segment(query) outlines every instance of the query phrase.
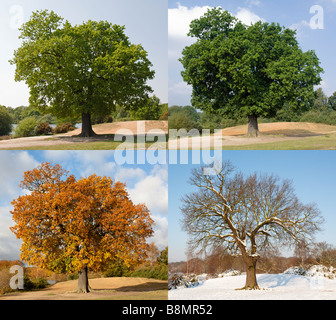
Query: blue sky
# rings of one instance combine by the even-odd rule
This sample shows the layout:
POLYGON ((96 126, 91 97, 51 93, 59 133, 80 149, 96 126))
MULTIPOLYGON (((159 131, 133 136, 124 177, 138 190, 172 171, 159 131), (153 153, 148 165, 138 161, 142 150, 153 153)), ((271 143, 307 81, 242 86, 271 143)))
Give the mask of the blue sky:
POLYGON ((15 259, 19 258, 19 251, 20 243, 8 228, 12 225, 11 215, 9 212, 12 208, 11 201, 24 193, 22 189, 18 187, 25 171, 30 170, 37 166, 42 162, 49 161, 60 164, 60 165, 78 178, 85 177, 95 173, 101 176, 110 176, 112 179, 125 182, 131 199, 135 203, 145 203, 149 209, 155 222, 154 231, 154 235, 148 242, 154 242, 161 251, 168 244, 168 170, 167 165, 129 164, 117 165, 114 151, 0 151, 0 260, 7 259, 15 259))
MULTIPOLYGON (((335 194, 336 172, 335 168, 336 160, 336 151, 223 151, 222 156, 223 161, 230 160, 236 168, 246 174, 258 172, 278 175, 282 179, 291 179, 298 198, 304 203, 316 203, 322 214, 325 220, 323 227, 323 231, 316 235, 316 240, 320 242, 325 241, 336 246, 336 236, 335 232, 336 220, 336 199, 335 194)), ((188 182, 192 169, 200 165, 193 165, 190 160, 188 165, 179 164, 169 165, 169 177, 168 181, 169 187, 169 226, 168 230, 169 246, 169 261, 173 262, 185 260, 187 236, 181 229, 181 215, 180 208, 182 204, 180 200, 183 195, 196 191, 188 182)))
POLYGON ((0 41, 1 45, 0 54, 0 104, 13 107, 28 105, 29 90, 24 83, 15 83, 14 78, 15 66, 10 66, 8 60, 12 58, 14 52, 20 45, 18 26, 23 22, 27 22, 33 11, 45 9, 53 10, 65 19, 69 20, 73 24, 79 24, 88 20, 106 20, 114 24, 125 25, 125 32, 133 44, 141 44, 148 53, 148 57, 151 62, 156 73, 155 78, 148 83, 153 87, 154 93, 159 97, 162 103, 167 102, 168 98, 167 88, 168 84, 167 63, 167 2, 163 0, 148 0, 144 1, 130 0, 73 0, 69 1, 63 0, 15 0, 1 0, 0 7, 0 41))
POLYGON ((336 90, 336 60, 334 57, 336 46, 333 40, 335 36, 336 26, 336 0, 285 0, 281 1, 259 0, 210 0, 206 1, 200 0, 195 1, 185 0, 176 1, 174 0, 168 0, 168 59, 169 71, 168 75, 169 79, 169 105, 185 105, 190 104, 191 87, 187 86, 184 82, 180 74, 182 67, 178 60, 184 47, 191 44, 193 40, 186 36, 190 21, 201 16, 206 12, 208 8, 221 6, 224 10, 227 10, 244 22, 248 24, 261 20, 268 22, 275 22, 286 27, 297 30, 297 35, 301 48, 305 51, 314 49, 321 62, 321 65, 325 72, 322 76, 322 81, 321 86, 326 94, 329 96, 336 90), (314 5, 318 5, 323 11, 323 29, 312 29, 310 22, 313 17, 318 13, 314 10, 310 11, 314 5))

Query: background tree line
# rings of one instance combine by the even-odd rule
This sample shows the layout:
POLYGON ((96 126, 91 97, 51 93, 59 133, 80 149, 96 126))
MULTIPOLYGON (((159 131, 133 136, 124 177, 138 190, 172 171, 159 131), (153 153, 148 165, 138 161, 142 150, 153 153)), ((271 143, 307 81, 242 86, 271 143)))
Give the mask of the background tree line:
MULTIPOLYGON (((260 123, 271 122, 306 122, 321 123, 331 125, 336 125, 336 91, 329 98, 320 87, 315 92, 314 102, 308 110, 299 112, 293 108, 290 104, 284 104, 283 108, 277 111, 276 116, 266 119, 262 117, 259 121, 260 123)), ((169 124, 169 128, 178 130, 182 128, 189 130, 194 128, 199 130, 206 129, 210 129, 212 133, 216 129, 220 129, 233 126, 247 124, 248 122, 247 117, 235 118, 223 117, 219 115, 203 112, 200 111, 191 106, 177 106, 175 105, 168 108, 169 124)))
MULTIPOLYGON (((55 133, 63 133, 74 129, 76 124, 81 122, 81 117, 74 117, 58 118, 51 114, 43 114, 38 109, 33 106, 20 106, 16 108, 8 107, 0 105, 0 136, 8 136, 12 134, 15 137, 19 137, 50 134, 55 133), (13 125, 15 125, 15 130, 13 129, 13 125)), ((135 111, 128 110, 123 106, 117 106, 116 109, 109 114, 104 116, 96 115, 92 117, 92 124, 110 123, 112 122, 142 120, 168 120, 168 104, 166 103, 162 104, 157 96, 153 96, 148 99, 147 103, 142 108, 135 111)))
MULTIPOLYGON (((257 268, 257 273, 265 273, 274 274, 281 273, 291 267, 296 266, 305 267, 317 264, 336 268, 336 247, 325 242, 321 242, 309 247, 304 245, 296 246, 293 255, 289 257, 283 257, 277 252, 272 251, 264 252, 259 261, 257 268)), ((235 256, 227 254, 219 246, 205 257, 202 258, 190 252, 187 253, 188 259, 185 261, 169 263, 169 272, 172 273, 197 274, 201 274, 205 273, 211 275, 217 275, 229 270, 237 270, 241 272, 246 272, 244 262, 241 256, 235 256)))

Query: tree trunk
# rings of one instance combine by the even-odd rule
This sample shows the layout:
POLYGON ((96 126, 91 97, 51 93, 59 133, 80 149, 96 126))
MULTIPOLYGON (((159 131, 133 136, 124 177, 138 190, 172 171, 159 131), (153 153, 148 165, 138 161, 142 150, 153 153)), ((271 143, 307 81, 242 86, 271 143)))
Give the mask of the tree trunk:
POLYGON ((249 115, 248 118, 248 131, 247 135, 250 137, 258 137, 260 134, 258 127, 258 123, 257 116, 253 115, 249 115))
POLYGON ((90 291, 88 279, 88 271, 87 267, 84 267, 80 272, 79 270, 78 287, 77 292, 82 293, 87 293, 90 291))
POLYGON ((246 281, 244 289, 256 290, 259 289, 258 282, 257 284, 256 269, 256 264, 258 259, 257 257, 253 257, 247 256, 243 258, 246 266, 246 281))
POLYGON ((96 136, 95 132, 92 130, 91 115, 88 111, 88 113, 84 113, 83 111, 82 116, 82 130, 80 136, 83 137, 91 137, 96 136))

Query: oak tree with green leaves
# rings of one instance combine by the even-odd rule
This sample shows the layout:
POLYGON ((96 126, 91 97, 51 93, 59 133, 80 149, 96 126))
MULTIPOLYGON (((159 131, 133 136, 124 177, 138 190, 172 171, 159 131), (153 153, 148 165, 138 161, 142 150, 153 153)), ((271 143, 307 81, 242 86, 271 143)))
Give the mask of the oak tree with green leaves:
POLYGON ((91 115, 108 115, 118 104, 123 105, 130 110, 136 110, 148 98, 148 94, 153 91, 147 84, 147 80, 154 78, 154 71, 150 69, 152 65, 147 57, 147 53, 141 45, 132 44, 124 32, 124 27, 104 21, 95 22, 90 20, 79 25, 72 25, 52 11, 45 10, 34 12, 29 21, 20 28, 22 44, 14 53, 14 57, 10 62, 16 66, 15 81, 25 81, 30 90, 30 104, 42 112, 51 113, 60 117, 71 117, 82 116, 82 129, 81 136, 91 136, 95 135, 92 129, 91 120, 91 115))
POLYGON ((195 43, 184 48, 180 61, 184 68, 182 72, 183 79, 192 87, 192 105, 197 108, 209 113, 214 113, 233 118, 244 116, 248 117, 248 135, 255 136, 259 134, 257 118, 262 117, 271 117, 286 104, 290 104, 295 111, 308 109, 314 98, 314 85, 318 85, 321 80, 320 74, 323 70, 314 51, 303 52, 297 40, 295 31, 273 23, 269 23, 260 21, 249 26, 245 25, 228 12, 218 8, 214 8, 198 19, 192 21, 188 35, 197 39, 195 43))

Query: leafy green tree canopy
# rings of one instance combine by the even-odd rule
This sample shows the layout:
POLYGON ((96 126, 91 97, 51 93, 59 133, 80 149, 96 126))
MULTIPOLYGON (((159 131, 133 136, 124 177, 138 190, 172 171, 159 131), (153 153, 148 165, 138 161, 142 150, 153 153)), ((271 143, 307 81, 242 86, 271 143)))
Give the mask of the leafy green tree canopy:
POLYGON ((299 46, 295 31, 282 27, 278 24, 260 21, 250 26, 245 25, 228 12, 218 8, 214 8, 198 19, 192 21, 190 25, 190 31, 188 35, 197 39, 195 43, 184 48, 180 61, 185 69, 182 73, 183 79, 193 87, 192 96, 192 103, 195 108, 233 118, 247 116, 249 120, 249 135, 259 135, 257 117, 271 117, 288 102, 298 110, 306 109, 311 103, 314 97, 314 86, 320 83, 321 79, 320 74, 323 70, 314 51, 303 52, 299 46))
POLYGON ((106 21, 95 22, 90 20, 80 25, 72 25, 52 11, 45 10, 34 12, 29 21, 20 28, 21 33, 20 38, 24 40, 21 46, 14 54, 14 58, 9 62, 16 65, 15 81, 25 81, 30 89, 30 104, 42 112, 51 113, 61 118, 82 116, 82 136, 90 136, 94 135, 91 124, 91 115, 105 115, 110 113, 117 104, 123 105, 132 110, 137 109, 144 99, 148 99, 148 94, 153 90, 145 83, 154 77, 154 72, 150 69, 152 65, 147 57, 147 53, 141 45, 132 44, 124 32, 124 26, 114 25, 106 21))

